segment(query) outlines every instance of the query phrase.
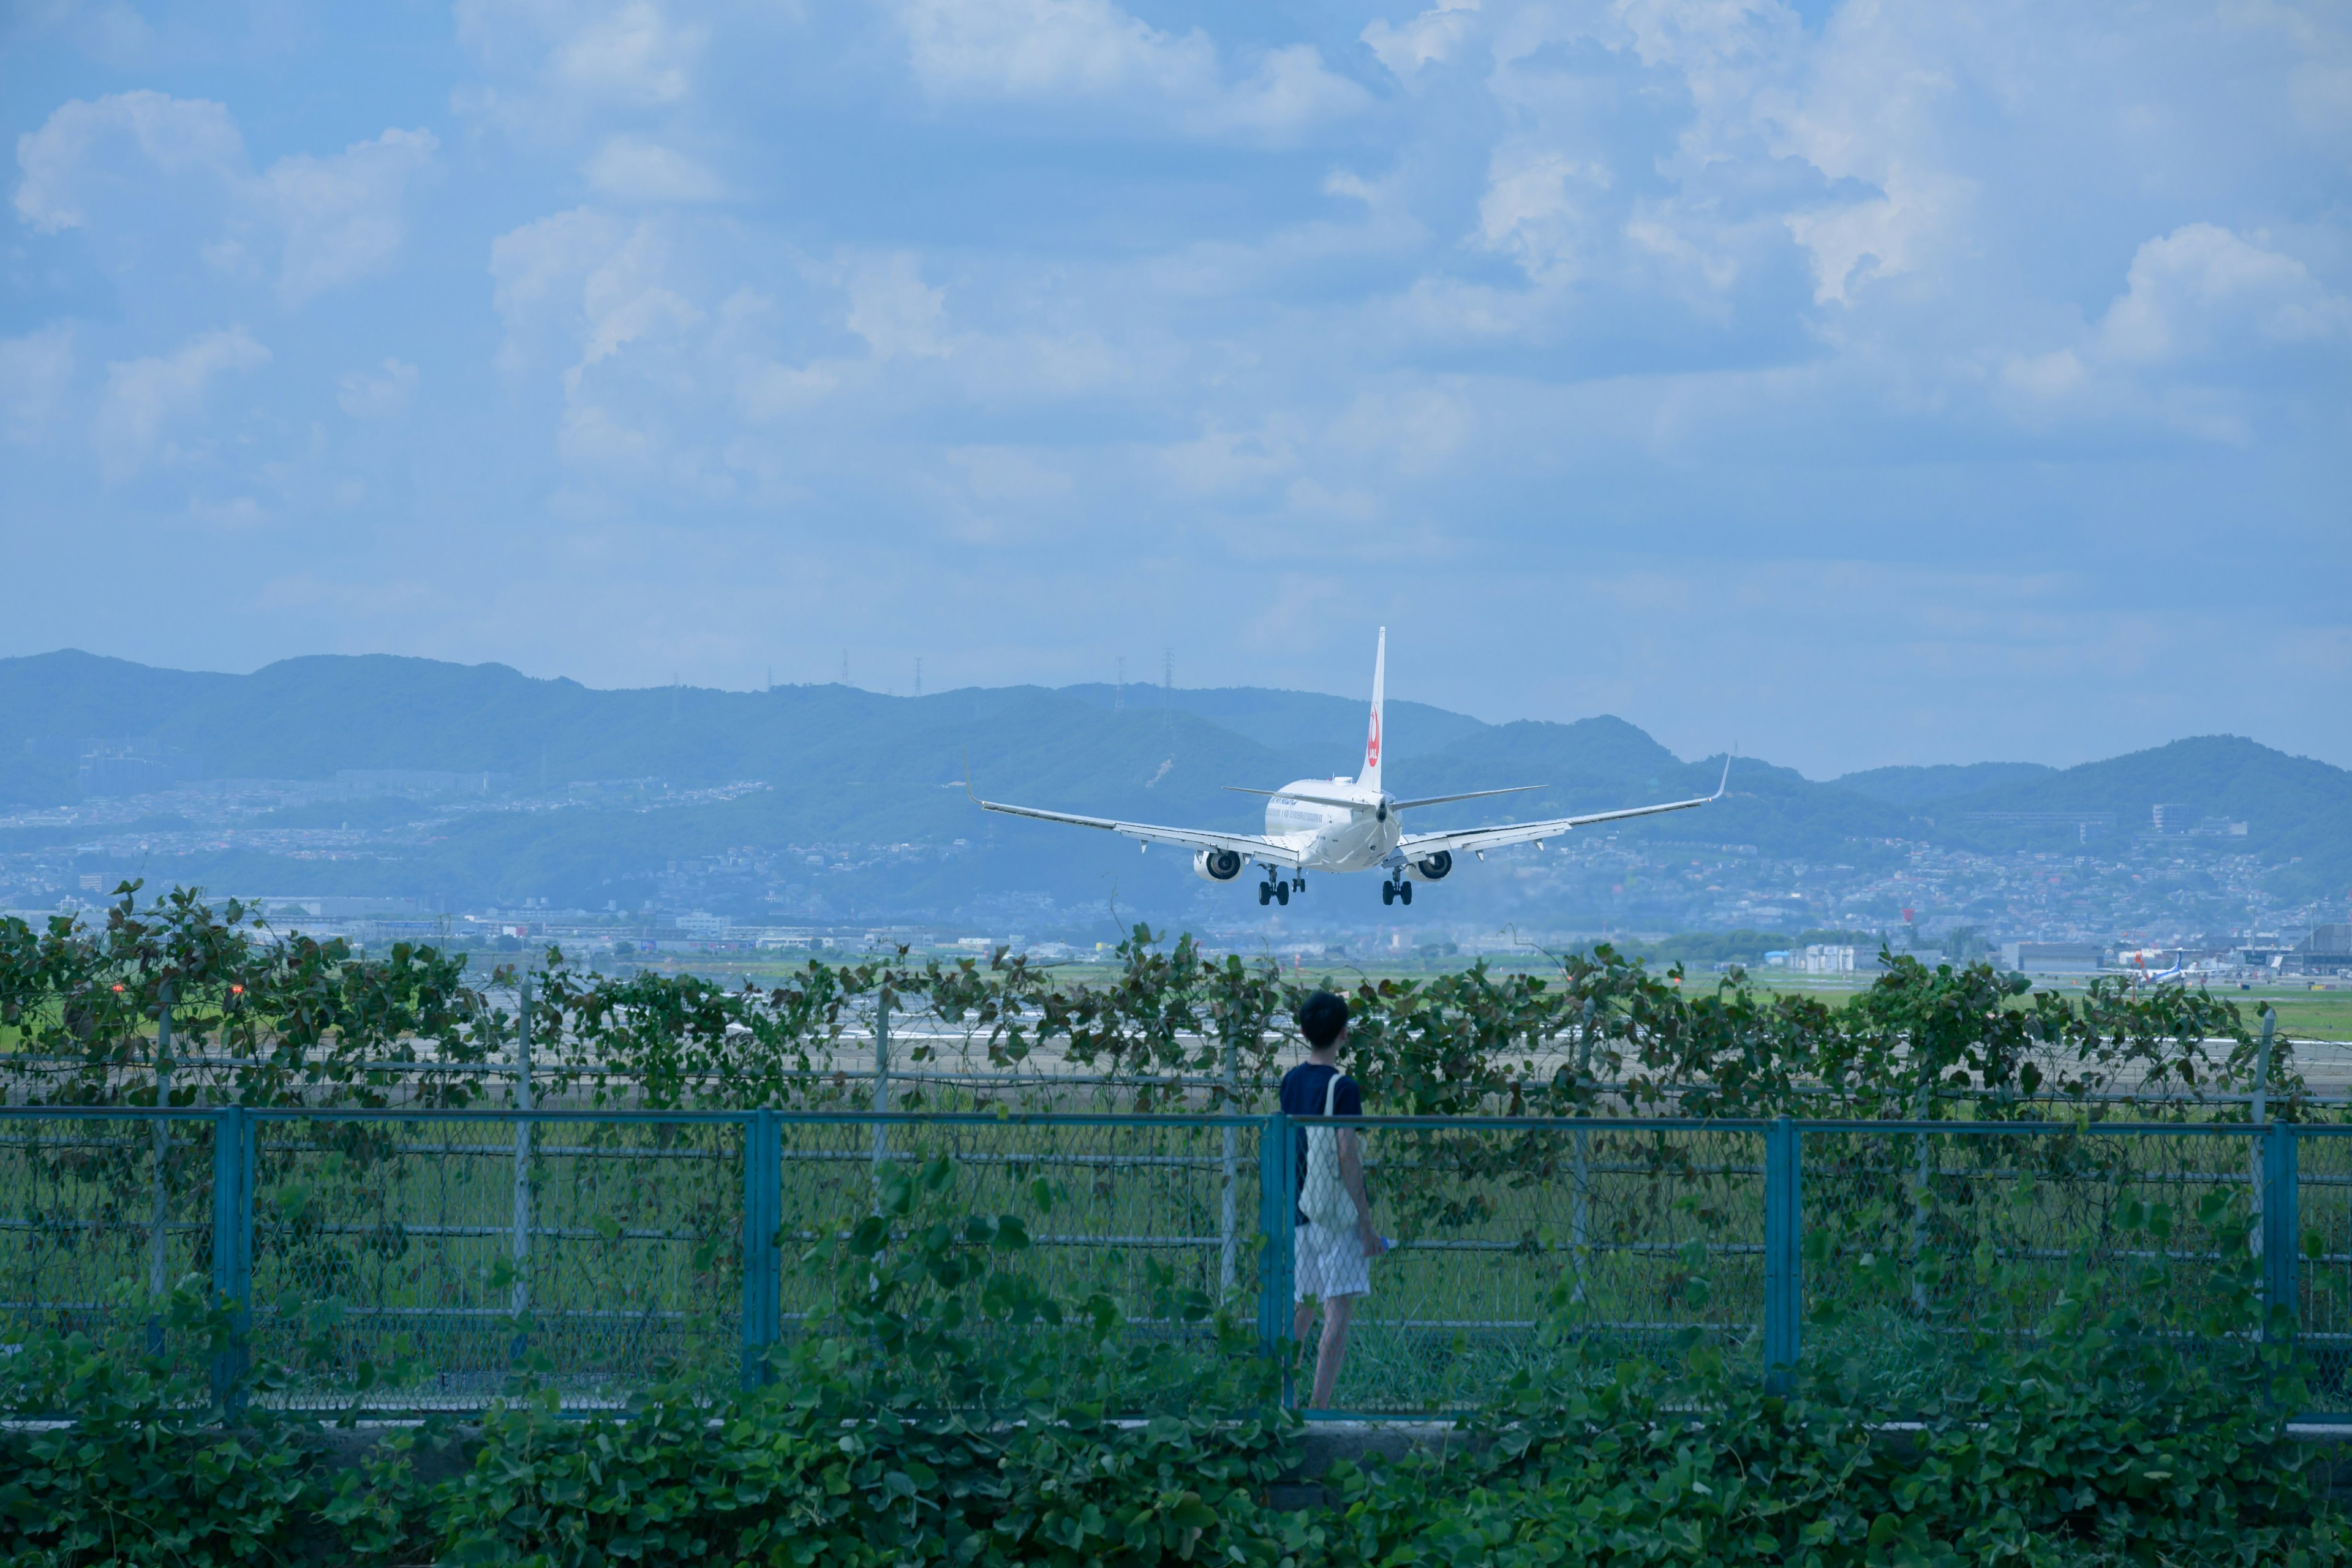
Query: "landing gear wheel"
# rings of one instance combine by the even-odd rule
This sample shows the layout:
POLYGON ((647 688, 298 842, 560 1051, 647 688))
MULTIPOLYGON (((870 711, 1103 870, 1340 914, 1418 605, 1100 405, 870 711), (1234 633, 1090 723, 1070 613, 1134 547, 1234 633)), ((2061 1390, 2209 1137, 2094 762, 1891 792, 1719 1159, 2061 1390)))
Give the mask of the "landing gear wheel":
POLYGON ((1276 903, 1286 907, 1289 900, 1290 886, 1286 882, 1275 884, 1275 896, 1276 903))
POLYGON ((1397 885, 1391 882, 1383 882, 1381 889, 1382 900, 1384 905, 1393 904, 1397 894, 1397 885))
POLYGON ((1262 907, 1267 905, 1271 900, 1273 893, 1273 885, 1269 882, 1262 882, 1258 889, 1258 902, 1262 907))
POLYGON ((1397 895, 1400 901, 1409 906, 1412 900, 1412 885, 1409 882, 1402 882, 1397 885, 1397 895))

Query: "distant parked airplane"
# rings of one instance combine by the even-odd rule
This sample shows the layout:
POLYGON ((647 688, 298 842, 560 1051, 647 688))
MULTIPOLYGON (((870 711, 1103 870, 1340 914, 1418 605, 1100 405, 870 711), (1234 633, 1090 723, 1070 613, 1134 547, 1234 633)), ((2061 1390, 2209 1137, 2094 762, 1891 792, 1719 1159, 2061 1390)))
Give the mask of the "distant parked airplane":
POLYGON ((2145 984, 2155 984, 2184 980, 2187 973, 2184 952, 2176 952, 2170 968, 2154 971, 2149 968, 2151 956, 2160 963, 2164 955, 2162 950, 2143 950, 2118 954, 2118 963, 2130 984, 2135 986, 2145 984))
POLYGON ((1377 647, 1369 732, 1360 775, 1298 781, 1275 791, 1224 787, 1268 798, 1264 836, 1162 826, 1052 811, 971 798, 990 811, 1117 832, 1142 841, 1192 848, 1196 874, 1212 882, 1232 882, 1252 860, 1263 867, 1258 902, 1287 904, 1291 891, 1303 889, 1305 870, 1348 872, 1381 868, 1383 903, 1412 902, 1413 882, 1441 880, 1452 872, 1456 851, 1483 855, 1489 848, 1532 842, 1538 847, 1576 827, 1702 806, 1722 797, 1727 783, 1729 757, 1717 790, 1709 796, 1523 824, 1417 834, 1403 833, 1398 814, 1412 808, 1541 788, 1530 785, 1397 801, 1382 789, 1385 627, 1377 647))

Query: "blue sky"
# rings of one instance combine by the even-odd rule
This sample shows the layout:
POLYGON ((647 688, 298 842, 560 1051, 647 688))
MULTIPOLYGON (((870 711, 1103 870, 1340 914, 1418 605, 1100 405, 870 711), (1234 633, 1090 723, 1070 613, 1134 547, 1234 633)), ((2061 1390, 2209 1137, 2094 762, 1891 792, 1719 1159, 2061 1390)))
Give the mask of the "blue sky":
POLYGON ((23 0, 7 16, 0 86, 16 152, 0 271, 0 516, 10 582, 0 655, 72 645, 161 664, 239 670, 299 652, 385 651, 488 661, 601 685, 829 679, 925 686, 1156 677, 1171 648, 1179 683, 1361 688, 1375 625, 1392 628, 1391 690, 1497 719, 1620 713, 1688 755, 1731 742, 1820 776, 1882 763, 2086 758, 2220 729, 2352 765, 2352 19, 2339 5, 1854 3, 1195 5, 1081 0, 155 5, 23 0))

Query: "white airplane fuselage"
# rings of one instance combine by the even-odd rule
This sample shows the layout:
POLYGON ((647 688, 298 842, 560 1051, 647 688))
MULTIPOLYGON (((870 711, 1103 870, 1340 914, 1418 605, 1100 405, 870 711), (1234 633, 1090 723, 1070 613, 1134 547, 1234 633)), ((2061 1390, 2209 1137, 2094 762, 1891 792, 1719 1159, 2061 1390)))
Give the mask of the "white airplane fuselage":
POLYGON ((1397 814, 1384 810, 1381 795, 1346 777, 1295 781, 1269 800, 1265 813, 1266 834, 1299 847, 1305 869, 1339 872, 1371 869, 1387 861, 1402 837, 1402 828, 1397 814), (1291 792, 1347 798, 1359 803, 1345 807, 1322 801, 1295 798, 1291 792))

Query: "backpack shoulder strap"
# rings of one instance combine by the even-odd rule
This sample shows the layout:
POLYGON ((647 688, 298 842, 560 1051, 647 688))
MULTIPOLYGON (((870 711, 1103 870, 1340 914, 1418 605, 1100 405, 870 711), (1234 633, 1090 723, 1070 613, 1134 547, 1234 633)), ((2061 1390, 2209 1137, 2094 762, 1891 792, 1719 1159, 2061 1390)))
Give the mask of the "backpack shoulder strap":
POLYGON ((1334 1114, 1337 1084, 1343 1075, 1336 1071, 1327 1082, 1326 1099, 1322 1114, 1324 1118, 1328 1119, 1334 1114))

